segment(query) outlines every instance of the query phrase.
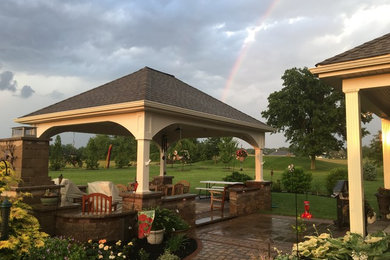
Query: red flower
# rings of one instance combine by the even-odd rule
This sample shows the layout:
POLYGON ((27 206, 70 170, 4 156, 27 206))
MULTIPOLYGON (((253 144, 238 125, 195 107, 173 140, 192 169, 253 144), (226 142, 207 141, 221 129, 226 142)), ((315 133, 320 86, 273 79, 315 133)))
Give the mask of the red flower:
POLYGON ((146 216, 148 215, 143 214, 138 216, 138 221, 142 222, 146 221, 148 217, 146 216))

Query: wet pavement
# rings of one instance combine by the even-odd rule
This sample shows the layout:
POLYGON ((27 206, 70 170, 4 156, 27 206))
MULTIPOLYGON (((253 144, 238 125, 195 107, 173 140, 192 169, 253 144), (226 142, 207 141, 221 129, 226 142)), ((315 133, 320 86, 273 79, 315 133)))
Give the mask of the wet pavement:
MULTIPOLYGON (((296 235, 291 226, 295 224, 295 218, 285 216, 267 215, 259 213, 251 214, 246 216, 230 218, 227 212, 223 216, 228 218, 223 221, 214 217, 222 215, 218 211, 210 216, 210 210, 207 206, 207 201, 198 201, 197 208, 197 214, 202 221, 197 221, 198 226, 195 231, 196 237, 202 242, 202 248, 193 259, 199 260, 224 259, 231 259, 235 260, 248 259, 265 259, 261 257, 276 256, 275 247, 284 252, 290 252, 293 244, 296 242, 296 235), (213 223, 206 225, 207 217, 210 221, 213 217, 213 223)), ((331 220, 317 219, 313 219, 305 222, 307 230, 303 235, 310 235, 315 234, 317 229, 319 234, 330 231, 334 237, 343 236, 347 230, 341 231, 337 229, 331 220)), ((368 230, 370 233, 379 230, 385 230, 390 222, 378 221, 373 225, 369 225, 368 230)))

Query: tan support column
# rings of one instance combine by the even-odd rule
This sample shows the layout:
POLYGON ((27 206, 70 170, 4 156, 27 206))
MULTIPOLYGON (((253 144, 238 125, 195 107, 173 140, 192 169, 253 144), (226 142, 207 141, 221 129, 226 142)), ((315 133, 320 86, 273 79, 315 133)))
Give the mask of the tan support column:
POLYGON ((138 187, 136 193, 142 193, 149 192, 149 170, 150 158, 149 160, 150 152, 150 141, 152 140, 144 139, 137 139, 137 177, 138 187))
POLYGON ((343 89, 345 93, 346 113, 347 137, 348 173, 349 195, 350 228, 350 232, 358 233, 365 236, 364 193, 362 175, 362 160, 361 137, 361 121, 360 116, 361 112, 360 105, 360 96, 358 90, 349 90, 347 91, 343 89))
POLYGON ((158 175, 163 176, 164 176, 166 171, 166 156, 163 150, 163 149, 160 148, 160 174, 158 175))
POLYGON ((258 147, 255 147, 255 181, 264 181, 263 174, 263 150, 265 143, 265 135, 266 134, 262 133, 258 141, 258 147))
POLYGON ((384 119, 382 117, 381 121, 382 127, 382 137, 383 157, 383 161, 384 181, 384 186, 386 189, 390 189, 390 120, 384 119))
POLYGON ((262 166, 263 158, 263 150, 260 148, 255 148, 255 181, 264 181, 263 174, 263 164, 262 166))

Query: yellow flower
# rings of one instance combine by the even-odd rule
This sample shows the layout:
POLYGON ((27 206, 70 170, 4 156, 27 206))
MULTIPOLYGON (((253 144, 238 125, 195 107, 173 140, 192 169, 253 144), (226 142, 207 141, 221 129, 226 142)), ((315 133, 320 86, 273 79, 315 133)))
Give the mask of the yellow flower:
POLYGON ((122 252, 120 252, 119 251, 118 256, 122 256, 122 252))
POLYGON ((36 248, 37 247, 40 248, 38 247, 43 247, 44 246, 44 242, 42 240, 39 240, 35 241, 36 248))
POLYGON ((117 246, 120 246, 121 244, 121 240, 118 240, 116 243, 117 246))
POLYGON ((98 257, 99 259, 103 259, 103 255, 99 255, 98 257))
POLYGON ((99 249, 102 249, 104 246, 104 244, 99 244, 99 249))
POLYGON ((367 243, 375 243, 382 240, 384 238, 382 237, 367 237, 365 241, 367 243))
POLYGON ((90 240, 89 238, 88 243, 90 243, 91 245, 92 241, 91 238, 90 240))
POLYGON ((133 246, 133 242, 129 242, 128 244, 129 246, 133 246))
POLYGON ((104 249, 106 251, 110 248, 108 246, 104 246, 103 250, 104 249))

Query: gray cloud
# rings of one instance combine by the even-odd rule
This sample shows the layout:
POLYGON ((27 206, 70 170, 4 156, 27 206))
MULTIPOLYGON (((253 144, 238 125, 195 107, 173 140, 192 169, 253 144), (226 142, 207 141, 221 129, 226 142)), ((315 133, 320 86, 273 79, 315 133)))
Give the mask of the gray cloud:
POLYGON ((5 72, 0 73, 0 90, 8 90, 14 92, 16 91, 17 82, 13 79, 13 73, 9 71, 5 71, 5 72))
POLYGON ((26 85, 21 89, 20 97, 24 98, 28 98, 32 96, 35 92, 30 86, 26 85))
POLYGON ((49 96, 54 99, 60 99, 64 98, 65 95, 57 90, 52 91, 51 94, 50 92, 48 96, 49 96))

